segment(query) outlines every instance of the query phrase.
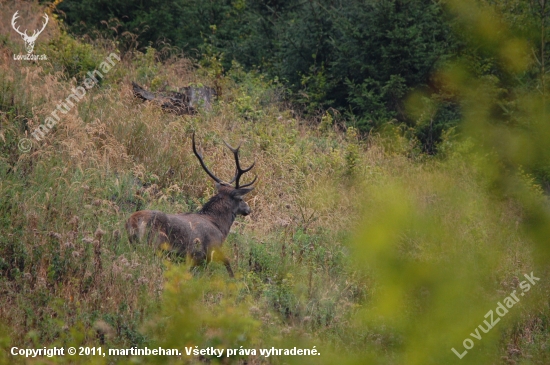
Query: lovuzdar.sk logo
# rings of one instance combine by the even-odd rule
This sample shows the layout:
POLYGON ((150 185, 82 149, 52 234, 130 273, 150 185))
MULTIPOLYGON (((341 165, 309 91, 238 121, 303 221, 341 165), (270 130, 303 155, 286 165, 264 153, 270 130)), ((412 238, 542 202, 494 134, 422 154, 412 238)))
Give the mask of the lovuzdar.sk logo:
POLYGON ((26 28, 24 32, 19 31, 19 26, 16 26, 16 21, 19 17, 17 10, 13 15, 11 24, 13 28, 22 38, 25 44, 25 48, 27 52, 27 55, 21 54, 18 55, 14 54, 14 60, 46 60, 47 58, 46 54, 38 55, 33 54, 33 52, 36 40, 43 31, 48 23, 49 17, 45 12, 43 17, 45 21, 42 26, 42 29, 38 30, 39 29, 34 30, 32 35, 28 36, 26 28))

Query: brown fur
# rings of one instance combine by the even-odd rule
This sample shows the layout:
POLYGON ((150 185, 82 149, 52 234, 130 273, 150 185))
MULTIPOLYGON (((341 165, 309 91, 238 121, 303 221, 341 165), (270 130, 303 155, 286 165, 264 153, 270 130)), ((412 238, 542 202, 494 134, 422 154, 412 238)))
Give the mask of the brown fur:
POLYGON ((169 250, 183 256, 188 256, 192 258, 194 265, 198 265, 205 261, 210 262, 213 258, 223 262, 230 276, 233 277, 233 272, 228 258, 224 256, 220 248, 226 238, 237 215, 250 215, 250 207, 242 200, 242 196, 250 192, 253 188, 243 188, 237 189, 226 185, 216 184, 218 193, 209 200, 198 213, 172 214, 167 214, 161 211, 145 210, 133 213, 126 222, 126 228, 130 242, 134 243, 146 238, 148 242, 157 248, 169 250))

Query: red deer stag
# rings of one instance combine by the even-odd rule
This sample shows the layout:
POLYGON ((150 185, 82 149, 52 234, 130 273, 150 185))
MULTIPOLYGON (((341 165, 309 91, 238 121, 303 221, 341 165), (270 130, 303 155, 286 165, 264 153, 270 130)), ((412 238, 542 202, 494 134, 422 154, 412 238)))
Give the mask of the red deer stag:
POLYGON ((239 151, 240 145, 235 149, 224 141, 225 145, 232 151, 236 165, 236 174, 230 182, 224 182, 213 174, 206 166, 203 160, 203 156, 198 152, 195 143, 195 134, 192 139, 194 153, 204 170, 216 183, 217 194, 212 197, 202 208, 198 213, 172 214, 151 210, 144 210, 133 213, 126 222, 126 228, 130 242, 134 243, 146 237, 148 243, 153 245, 157 248, 167 249, 182 256, 190 256, 194 266, 216 259, 223 262, 230 276, 234 276, 229 260, 221 251, 221 246, 226 238, 237 215, 249 215, 251 210, 247 203, 243 200, 243 196, 253 190, 251 186, 256 181, 257 176, 249 183, 241 185, 240 180, 243 174, 254 168, 255 162, 247 168, 243 169, 239 162, 239 151), (230 185, 235 182, 235 186, 230 185))

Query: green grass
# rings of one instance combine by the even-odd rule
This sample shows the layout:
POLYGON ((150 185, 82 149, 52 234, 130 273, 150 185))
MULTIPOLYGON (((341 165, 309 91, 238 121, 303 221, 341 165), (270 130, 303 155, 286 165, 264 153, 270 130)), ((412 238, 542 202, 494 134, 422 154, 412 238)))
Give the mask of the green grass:
MULTIPOLYGON (((70 44, 81 52, 93 52, 80 63, 67 65, 67 52, 51 47, 48 63, 38 66, 11 62, 0 67, 0 281, 0 363, 25 362, 7 355, 11 346, 30 347, 82 345, 118 348, 157 346, 182 349, 187 346, 230 348, 317 347, 322 357, 233 357, 222 363, 325 363, 422 364, 458 362, 450 347, 458 348, 492 308, 517 286, 517 279, 532 271, 542 280, 465 358, 466 363, 499 363, 546 364, 548 360, 548 270, 541 258, 548 257, 539 237, 546 221, 548 201, 529 174, 509 171, 504 180, 497 167, 502 163, 494 153, 479 152, 474 139, 449 139, 441 157, 421 156, 416 143, 395 127, 363 139, 353 127, 345 130, 326 121, 320 128, 296 115, 279 100, 280 87, 255 74, 236 69, 216 80, 216 60, 209 59, 210 66, 193 69, 185 59, 172 59, 160 65, 152 49, 146 54, 129 54, 57 127, 27 155, 19 152, 16 144, 74 87, 69 78, 83 72, 95 58, 113 52, 111 43, 87 44, 51 30, 50 44, 70 44), (224 245, 237 277, 230 280, 222 264, 214 263, 191 274, 186 263, 142 245, 129 245, 123 222, 137 209, 157 209, 171 213, 197 211, 215 191, 213 186, 190 151, 192 130, 199 136, 207 163, 219 176, 231 176, 234 167, 221 139, 233 144, 243 141, 242 158, 244 165, 255 160, 259 181, 248 202, 253 212, 249 217, 237 219, 224 245), (133 79, 152 84, 168 79, 172 87, 194 84, 221 85, 223 92, 211 111, 191 116, 174 116, 153 105, 145 105, 133 98, 130 83, 133 79)), ((55 363, 182 362, 176 358, 66 358, 50 359, 55 363)), ((4 42, 0 47, 9 54, 12 42, 4 42)), ((184 357, 184 362, 199 363, 200 359, 184 357)))

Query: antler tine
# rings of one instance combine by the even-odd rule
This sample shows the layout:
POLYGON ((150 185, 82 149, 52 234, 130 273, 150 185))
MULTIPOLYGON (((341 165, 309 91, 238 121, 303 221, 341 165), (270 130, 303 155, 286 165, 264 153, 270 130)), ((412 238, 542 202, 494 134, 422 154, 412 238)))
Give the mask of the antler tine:
POLYGON ((25 29, 25 33, 23 33, 19 30, 19 26, 18 25, 16 29, 16 24, 15 24, 17 19, 19 18, 18 11, 16 11, 13 16, 12 19, 12 26, 15 31, 19 34, 23 36, 24 35, 26 35, 26 31, 25 29))
POLYGON ((257 178, 257 175, 255 175, 254 179, 249 183, 242 185, 239 187, 242 188, 247 187, 252 185, 256 182, 257 178))
POLYGON ((45 12, 43 17, 45 20, 45 22, 43 24, 42 29, 38 31, 36 28, 33 32, 33 35, 29 38, 37 37, 42 33, 48 23, 49 19, 48 15, 45 12))
POLYGON ((253 181, 244 185, 239 185, 239 181, 243 174, 251 170, 255 165, 255 161, 247 168, 243 169, 241 168, 239 158, 239 150, 242 144, 242 141, 237 148, 234 148, 228 144, 225 140, 223 140, 224 144, 231 150, 234 155, 235 160, 236 164, 236 172, 234 178, 228 183, 236 182, 235 187, 236 189, 249 186, 253 184, 256 181, 257 177, 256 175, 253 181))
POLYGON ((227 185, 227 184, 213 174, 206 166, 203 160, 203 156, 197 151, 195 141, 195 133, 193 132, 192 140, 193 144, 193 151, 196 156, 198 159, 204 171, 216 182, 223 185, 227 185))
POLYGON ((43 17, 45 20, 44 24, 43 22, 43 26, 42 28, 39 32, 38 34, 42 33, 42 32, 45 28, 48 23, 49 19, 48 15, 45 12, 43 17))

